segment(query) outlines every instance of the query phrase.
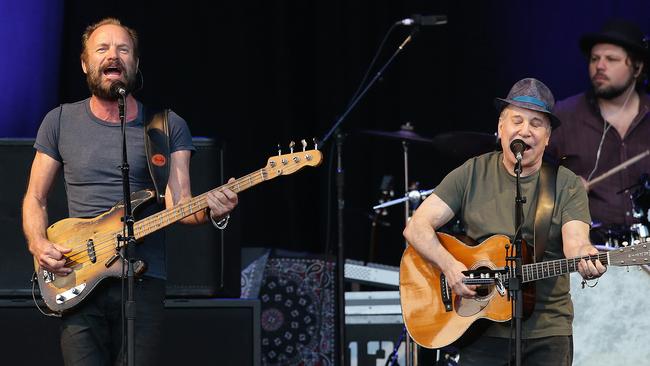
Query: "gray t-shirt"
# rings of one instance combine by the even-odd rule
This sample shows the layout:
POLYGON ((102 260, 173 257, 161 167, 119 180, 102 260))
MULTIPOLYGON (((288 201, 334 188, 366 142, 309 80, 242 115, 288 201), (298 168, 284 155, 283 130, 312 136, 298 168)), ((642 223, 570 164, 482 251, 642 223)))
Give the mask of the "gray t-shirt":
MULTIPOLYGON (((70 217, 94 217, 107 211, 123 198, 121 165, 122 159, 122 136, 120 124, 102 121, 90 112, 90 98, 74 103, 64 104, 50 111, 45 117, 39 129, 34 147, 39 151, 62 163, 70 217)), ((138 102, 139 113, 137 118, 126 123, 127 150, 131 193, 154 187, 148 169, 144 145, 143 106, 138 102)), ((166 278, 164 233, 160 231, 146 237, 144 241, 136 246, 136 255, 148 264, 147 276, 161 278, 166 278)), ((189 129, 186 122, 174 112, 169 112, 170 152, 184 150, 195 151, 189 129)), ((136 212, 136 221, 160 209, 157 205, 152 205, 141 212, 136 212)))
MULTIPOLYGON (((503 234, 513 239, 515 228, 515 186, 516 178, 507 172, 502 162, 503 156, 501 152, 492 152, 471 159, 447 175, 435 190, 436 195, 441 199, 461 218, 468 236, 480 242, 495 234, 503 234)), ((523 322, 523 338, 536 338, 560 335, 570 335, 573 312, 569 291, 569 275, 564 275, 535 282, 536 290, 535 310, 529 319, 523 322)), ((566 168, 560 166, 557 173, 555 201, 548 238, 545 248, 543 261, 564 258, 561 228, 566 223, 575 219, 590 224, 587 195, 578 177, 566 168)), ((534 243, 534 221, 538 192, 539 171, 520 180, 522 192, 527 201, 523 206, 524 218, 522 237, 532 247, 534 243)), ((510 337, 509 327, 499 324, 489 328, 486 334, 491 336, 510 337)))

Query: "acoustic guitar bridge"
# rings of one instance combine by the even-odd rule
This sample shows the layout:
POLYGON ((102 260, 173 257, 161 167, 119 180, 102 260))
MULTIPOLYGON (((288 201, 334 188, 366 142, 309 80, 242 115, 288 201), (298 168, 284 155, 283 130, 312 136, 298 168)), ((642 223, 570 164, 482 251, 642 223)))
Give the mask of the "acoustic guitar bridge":
POLYGON ((452 311, 452 297, 451 290, 447 283, 445 275, 441 273, 440 276, 440 287, 441 299, 443 304, 445 308, 445 311, 448 312, 452 311))

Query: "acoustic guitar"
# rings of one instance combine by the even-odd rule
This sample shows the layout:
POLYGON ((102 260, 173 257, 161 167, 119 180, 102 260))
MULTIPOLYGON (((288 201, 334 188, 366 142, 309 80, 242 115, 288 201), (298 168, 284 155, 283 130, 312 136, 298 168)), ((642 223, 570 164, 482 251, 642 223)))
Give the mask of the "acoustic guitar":
MULTIPOLYGON (((509 242, 509 238, 503 235, 494 235, 476 246, 469 246, 453 236, 442 233, 437 233, 440 242, 456 259, 465 264, 468 269, 464 283, 470 285, 478 285, 477 296, 471 299, 461 297, 453 293, 440 269, 424 259, 409 245, 405 250, 400 263, 400 298, 403 317, 407 330, 416 343, 427 348, 441 348, 458 340, 474 322, 480 319, 486 319, 497 322, 509 321, 512 317, 511 304, 507 296, 507 281, 514 277, 517 269, 510 268, 505 272, 505 245, 509 242)), ((535 281, 562 275, 577 271, 581 259, 594 261, 598 259, 605 265, 622 266, 641 265, 650 263, 650 253, 647 242, 636 245, 600 253, 596 255, 525 264, 519 271, 524 286, 524 313, 530 314, 534 308, 534 290, 526 289, 526 285, 532 285, 535 281)))
MULTIPOLYGON (((108 211, 94 218, 67 218, 52 224, 47 230, 48 240, 59 245, 72 249, 65 257, 65 267, 71 268, 72 272, 66 276, 59 276, 40 267, 38 261, 34 258, 35 272, 41 295, 47 307, 55 312, 62 312, 70 309, 82 302, 98 284, 102 280, 108 277, 121 277, 125 260, 118 254, 120 249, 126 245, 121 239, 123 232, 122 218, 124 214, 124 203, 120 201, 108 211)), ((323 157, 319 150, 304 151, 270 157, 265 167, 214 189, 216 191, 228 188, 237 194, 258 184, 280 176, 292 174, 307 166, 319 166, 323 157)), ((134 223, 134 234, 136 241, 150 234, 208 207, 206 192, 186 202, 151 215, 134 223)), ((131 196, 131 203, 134 213, 141 207, 155 198, 155 193, 152 189, 135 192, 131 196)))

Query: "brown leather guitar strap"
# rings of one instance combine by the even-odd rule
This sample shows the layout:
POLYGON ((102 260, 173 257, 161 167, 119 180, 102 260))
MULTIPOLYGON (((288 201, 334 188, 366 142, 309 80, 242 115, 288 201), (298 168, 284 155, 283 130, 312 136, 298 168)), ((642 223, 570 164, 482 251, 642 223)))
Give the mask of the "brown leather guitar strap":
POLYGON ((534 225, 534 242, 535 262, 540 262, 543 257, 546 244, 549 234, 551 220, 554 208, 555 200, 557 174, 558 166, 550 163, 543 162, 538 183, 539 192, 537 202, 534 225))
POLYGON ((162 204, 164 201, 165 192, 169 177, 170 169, 170 144, 168 122, 169 109, 146 108, 145 106, 143 115, 144 125, 144 137, 147 160, 149 170, 156 192, 156 196, 158 203, 162 204))

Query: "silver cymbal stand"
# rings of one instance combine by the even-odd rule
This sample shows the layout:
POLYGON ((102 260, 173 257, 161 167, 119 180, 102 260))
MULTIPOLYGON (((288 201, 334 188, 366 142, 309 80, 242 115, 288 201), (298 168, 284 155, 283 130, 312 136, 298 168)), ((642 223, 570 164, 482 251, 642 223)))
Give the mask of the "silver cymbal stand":
MULTIPOLYGON (((405 194, 403 198, 393 200, 374 206, 373 210, 391 206, 404 202, 405 225, 407 224, 410 218, 410 201, 418 202, 424 199, 434 191, 432 190, 424 191, 414 190, 409 192, 409 184, 408 143, 406 139, 403 139, 402 141, 404 168, 404 184, 405 194)), ((417 344, 413 341, 406 331, 405 344, 405 366, 418 366, 417 351, 417 344)), ((406 131, 413 131, 413 125, 409 122, 407 122, 401 126, 401 130, 406 131)), ((404 245, 409 245, 406 241, 404 245)))
MULTIPOLYGON (((373 210, 379 209, 395 205, 400 203, 405 202, 406 223, 409 219, 409 212, 410 202, 421 202, 435 190, 431 189, 429 190, 417 190, 407 191, 404 197, 385 202, 381 204, 374 206, 373 210)), ((417 345, 410 337, 406 331, 405 344, 405 364, 408 366, 418 366, 417 351, 417 345)), ((405 182, 408 182, 408 158, 406 144, 404 141, 405 151, 405 182)), ((406 185, 406 189, 408 189, 408 185, 406 185)))
MULTIPOLYGON (((417 344, 414 343, 405 328, 405 366, 418 366, 417 353, 417 344)), ((404 183, 405 195, 408 196, 409 181, 408 160, 408 143, 406 140, 402 140, 404 167, 404 183)), ((407 199, 404 206, 405 221, 405 225, 407 224, 410 218, 410 209, 409 200, 407 199)), ((413 131, 414 129, 410 122, 406 122, 401 128, 402 130, 413 131)), ((405 241, 405 246, 408 245, 405 241)))
MULTIPOLYGON (((417 345, 411 338, 405 328, 405 366, 418 366, 418 358, 417 345)), ((408 196, 409 181, 408 160, 408 144, 404 139, 402 142, 404 161, 404 183, 405 195, 408 196)), ((405 222, 407 225, 410 218, 410 207, 409 200, 407 199, 404 206, 405 222)), ((412 131, 412 127, 408 122, 401 128, 406 129, 410 128, 412 131)), ((405 242, 405 247, 409 244, 405 242)))

